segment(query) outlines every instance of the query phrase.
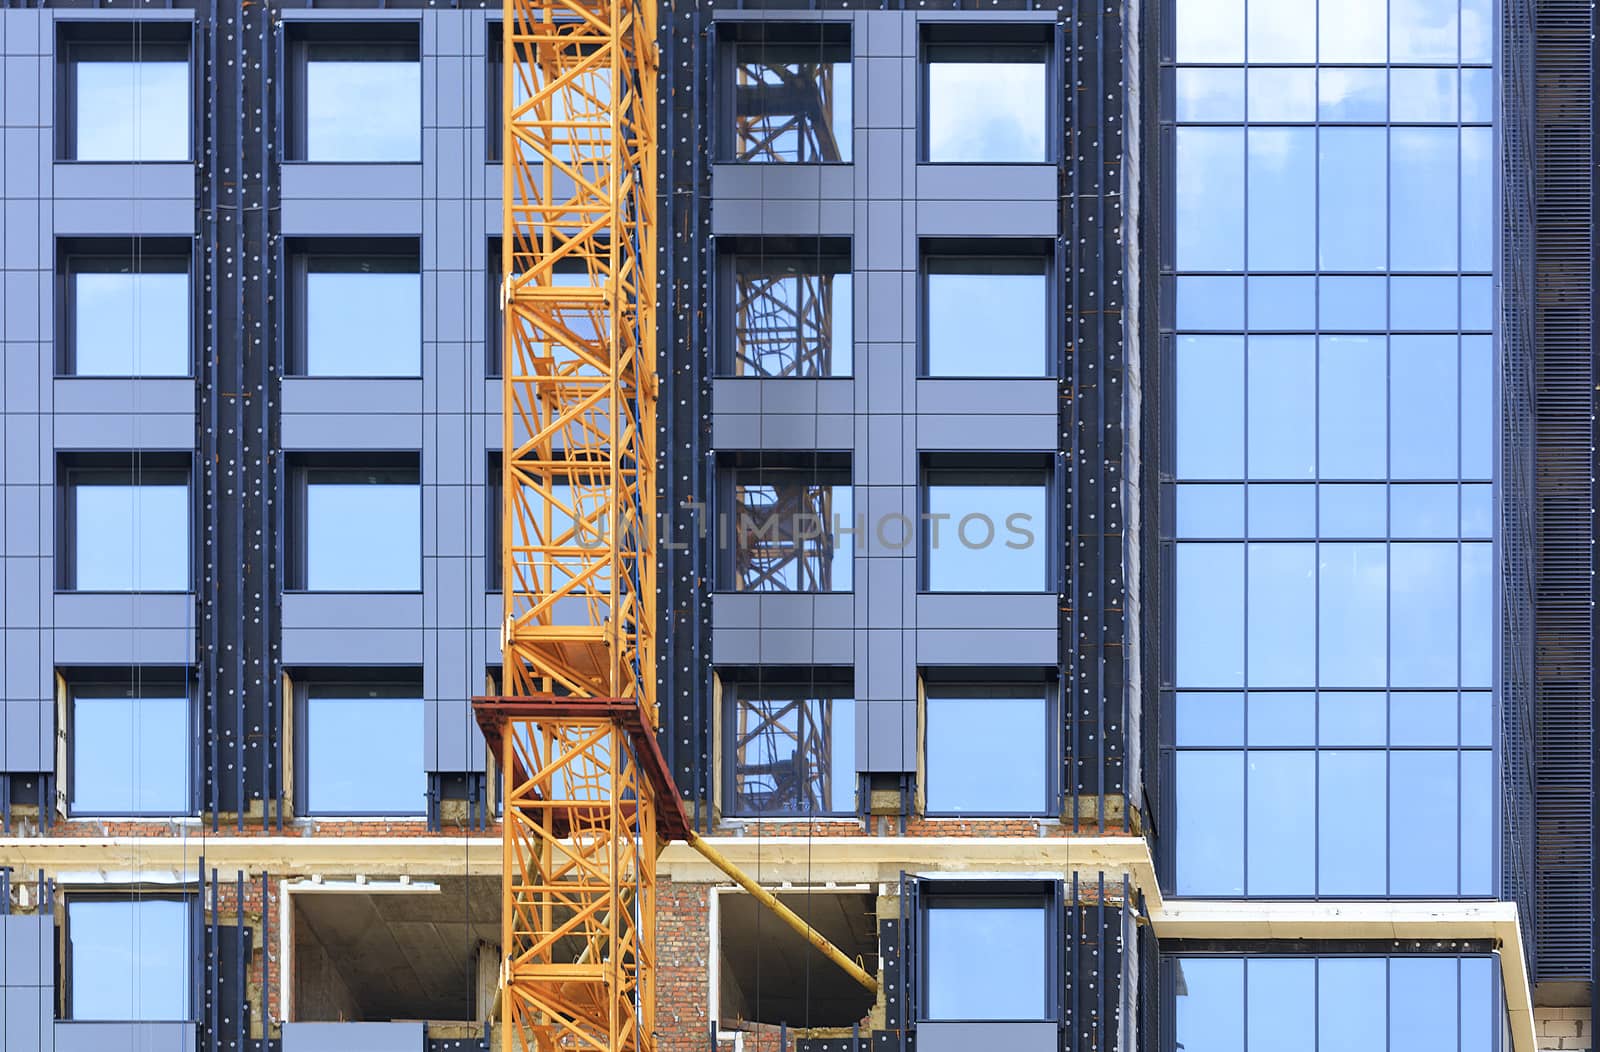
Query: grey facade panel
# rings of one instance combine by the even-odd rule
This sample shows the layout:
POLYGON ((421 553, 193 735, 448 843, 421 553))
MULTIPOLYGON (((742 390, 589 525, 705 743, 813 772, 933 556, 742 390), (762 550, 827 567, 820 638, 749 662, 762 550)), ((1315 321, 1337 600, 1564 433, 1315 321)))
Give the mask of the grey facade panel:
POLYGON ((325 413, 283 413, 281 426, 282 448, 287 451, 313 451, 416 450, 421 448, 423 418, 416 414, 362 414, 360 427, 352 427, 348 419, 338 415, 325 413))
POLYGON ((53 211, 54 232, 58 236, 146 236, 189 237, 195 233, 196 212, 193 198, 160 198, 123 196, 115 198, 56 199, 53 211))
POLYGON ((305 1023, 284 1023, 282 1032, 283 1052, 423 1052, 426 1046, 425 1026, 420 1022, 374 1023, 370 1022, 305 1023))
POLYGON ((54 930, 52 914, 0 915, 0 939, 4 948, 4 985, 18 987, 52 986, 54 982, 54 930))
POLYGON ((196 1047, 197 1025, 190 1022, 95 1022, 59 1021, 54 1024, 54 1052, 192 1052, 196 1047))
POLYGON ((937 379, 917 379, 915 387, 917 410, 922 414, 994 415, 1012 414, 1056 416, 1060 394, 1060 384, 1052 379, 937 379))
POLYGON ((423 165, 419 164, 386 164, 378 163, 346 164, 303 162, 283 164, 281 172, 280 192, 285 203, 303 200, 360 199, 387 199, 416 200, 422 196, 423 165))
POLYGON ((920 199, 917 212, 917 233, 924 237, 1021 237, 1054 239, 1057 229, 1057 204, 1053 196, 1048 199, 1018 200, 964 200, 959 207, 952 207, 950 201, 920 199))
POLYGON ((192 450, 195 442, 195 419, 193 413, 93 413, 58 412, 53 419, 54 447, 59 450, 192 450))
POLYGON ((1058 599, 1052 594, 945 594, 929 593, 917 596, 917 624, 920 629, 993 629, 1054 630, 1060 616, 1058 599))
POLYGON ((61 665, 181 665, 195 663, 196 627, 192 625, 175 627, 57 627, 53 633, 55 661, 61 665))
POLYGON ((3 713, 5 718, 3 750, 0 754, 4 772, 35 772, 52 770, 54 763, 54 703, 40 700, 8 700, 3 703, 3 713))
POLYGON ((397 415, 421 414, 423 402, 423 387, 421 379, 371 378, 352 379, 336 378, 287 377, 282 381, 281 400, 285 416, 317 413, 397 415))
POLYGON ((194 593, 117 593, 57 592, 54 597, 54 625, 61 630, 80 628, 121 628, 132 626, 149 629, 191 629, 197 618, 194 593))
POLYGON ((114 163, 59 161, 54 166, 52 193, 57 199, 140 200, 163 199, 185 202, 193 208, 195 184, 195 167, 189 162, 147 162, 123 164, 114 163))
POLYGON ((916 707, 913 700, 869 700, 856 703, 856 763, 858 772, 898 772, 915 770, 917 746, 916 707))
POLYGON ((53 380, 54 408, 57 413, 131 414, 141 416, 148 414, 188 416, 192 424, 195 400, 195 385, 193 380, 185 378, 162 378, 132 379, 82 377, 60 377, 53 380))
POLYGON ((423 207, 420 199, 380 199, 302 198, 282 201, 282 234, 291 237, 320 237, 359 236, 382 237, 417 237, 423 230, 423 207))
POLYGON ((286 666, 321 666, 326 667, 415 665, 424 659, 422 628, 389 629, 373 628, 285 628, 283 632, 283 661, 286 666))
POLYGON ((992 630, 965 628, 961 629, 923 629, 918 631, 918 664, 925 666, 968 666, 977 667, 1006 666, 1054 666, 1058 660, 1058 632, 1053 628, 1046 630, 992 630))
POLYGON ((1053 1052, 1058 1046, 1058 1025, 1053 1022, 1032 1022, 936 1023, 924 1022, 917 1025, 917 1044, 920 1052, 973 1052, 977 1050, 1003 1048, 1010 1052, 1053 1052))
POLYGON ((286 593, 282 600, 282 618, 285 629, 412 629, 422 625, 424 603, 422 595, 413 593, 380 594, 366 593, 301 593, 286 593))

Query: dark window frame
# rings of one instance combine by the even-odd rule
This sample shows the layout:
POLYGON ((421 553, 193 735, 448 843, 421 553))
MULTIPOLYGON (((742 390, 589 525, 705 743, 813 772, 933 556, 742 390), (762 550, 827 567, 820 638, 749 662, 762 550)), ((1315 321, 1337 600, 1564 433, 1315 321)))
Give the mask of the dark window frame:
MULTIPOLYGON (((926 453, 919 468, 918 489, 919 520, 917 524, 919 594, 958 595, 986 594, 1015 595, 1059 594, 1064 590, 1064 502, 1059 488, 1065 483, 1048 454, 953 454, 926 453), (988 486, 1033 485, 1043 483, 1046 520, 1043 530, 1036 531, 1036 542, 1045 545, 1045 582, 1041 588, 1024 591, 938 591, 931 588, 933 522, 930 517, 930 490, 937 486, 988 486)), ((995 543, 999 543, 1003 523, 996 523, 995 543)), ((956 529, 958 524, 946 522, 940 528, 956 529)))
POLYGON ((820 63, 825 57, 831 64, 852 66, 852 91, 855 79, 854 33, 851 22, 839 20, 761 21, 749 22, 729 20, 714 24, 717 90, 711 133, 711 156, 714 162, 743 165, 778 164, 782 165, 837 166, 854 164, 854 138, 859 122, 852 97, 849 159, 797 162, 762 162, 739 157, 734 123, 738 104, 737 77, 741 51, 752 48, 782 50, 804 48, 815 49, 820 63))
POLYGON ((91 891, 67 890, 62 894, 60 943, 59 1002, 60 1020, 76 1020, 73 998, 72 935, 72 908, 74 904, 88 902, 136 903, 158 901, 178 902, 186 907, 185 936, 191 951, 186 957, 185 997, 188 1013, 184 1019, 124 1021, 135 1023, 198 1022, 201 1012, 201 999, 197 984, 200 978, 192 962, 202 957, 203 906, 197 891, 163 885, 153 890, 146 890, 147 886, 127 886, 122 889, 96 887, 91 891))
POLYGON ((425 325, 422 282, 422 259, 419 239, 412 237, 307 238, 290 240, 288 256, 289 284, 287 302, 288 339, 285 343, 285 375, 293 378, 383 380, 395 379, 410 380, 421 379, 425 325), (309 351, 309 274, 314 273, 352 273, 415 274, 418 278, 418 373, 374 376, 343 374, 310 374, 306 371, 309 351))
MULTIPOLYGON (((320 160, 308 157, 309 96, 308 69, 314 52, 327 50, 350 52, 339 56, 341 60, 379 62, 415 62, 421 71, 422 55, 421 28, 419 21, 390 19, 366 21, 291 21, 287 26, 283 76, 284 125, 288 133, 284 163, 319 163, 345 165, 421 165, 422 156, 411 159, 392 158, 373 160, 320 160), (386 57, 374 57, 384 52, 397 53, 386 57)), ((426 87, 419 76, 418 111, 419 121, 423 113, 426 87)), ((422 146, 419 124, 419 151, 422 146)))
POLYGON ((1055 246, 1048 242, 1036 239, 985 238, 981 239, 925 239, 919 247, 918 287, 919 293, 917 345, 919 379, 948 380, 985 380, 1005 382, 1051 379, 1064 375, 1063 302, 1064 296, 1055 246), (933 374, 930 369, 931 331, 930 306, 930 277, 937 273, 1041 275, 1046 288, 1042 371, 1033 375, 1012 376, 978 372, 933 374), (1016 268, 997 270, 984 268, 1016 268))
POLYGON ((55 112, 54 157, 59 162, 94 164, 193 164, 196 159, 196 120, 201 91, 196 82, 192 22, 172 20, 94 21, 65 19, 57 21, 54 85, 55 112), (79 63, 96 61, 135 62, 146 61, 183 61, 187 67, 189 111, 186 115, 187 150, 184 157, 170 160, 77 160, 77 96, 75 68, 79 63))
POLYGON ((1060 163, 1062 146, 1056 131, 1062 124, 1061 78, 1063 74, 1057 56, 1059 45, 1054 23, 1039 21, 1003 21, 998 18, 982 22, 963 21, 957 22, 926 21, 919 24, 917 104, 917 163, 948 165, 1025 166, 1055 165, 1060 163), (1045 155, 1037 160, 971 160, 937 161, 930 158, 931 109, 930 68, 940 53, 976 52, 993 49, 1002 53, 1036 51, 1041 54, 1037 60, 1007 59, 1018 64, 1043 65, 1045 72, 1045 155))
POLYGON ((169 485, 180 483, 185 487, 188 518, 188 550, 185 556, 186 586, 179 589, 142 588, 128 592, 101 592, 85 589, 82 594, 157 594, 178 595, 192 593, 199 578, 196 539, 199 521, 193 455, 188 453, 130 451, 117 453, 58 454, 55 493, 56 592, 81 592, 77 585, 76 489, 81 486, 105 485, 118 486, 169 485))
POLYGON ((344 590, 324 591, 307 587, 308 555, 310 536, 308 489, 319 482, 337 483, 347 478, 364 482, 383 476, 386 480, 375 484, 415 485, 420 492, 422 485, 421 453, 413 451, 374 451, 357 453, 303 453, 293 454, 287 467, 287 528, 285 592, 303 594, 417 595, 423 592, 422 566, 425 555, 425 514, 419 506, 419 538, 424 538, 418 553, 418 586, 414 589, 357 590, 353 593, 344 590))
POLYGON ((370 667, 320 671, 292 678, 294 745, 293 797, 295 814, 300 817, 420 819, 426 817, 428 807, 426 794, 427 770, 420 756, 418 770, 423 789, 419 794, 415 811, 369 810, 322 810, 311 807, 310 734, 310 707, 319 691, 335 689, 375 692, 379 697, 423 701, 423 733, 426 740, 426 701, 421 670, 410 666, 370 667))
POLYGON ((736 744, 734 731, 740 706, 757 690, 763 695, 759 700, 772 700, 773 693, 788 692, 799 698, 829 703, 846 700, 858 705, 850 668, 818 667, 805 670, 786 668, 770 670, 723 670, 718 673, 723 695, 720 715, 723 741, 719 743, 722 772, 718 789, 723 814, 739 818, 784 818, 800 820, 854 816, 859 813, 861 790, 859 773, 855 779, 856 787, 849 807, 805 812, 739 806, 742 797, 738 790, 738 769, 735 764, 736 744))
POLYGON ((1065 943, 1065 921, 1060 882, 1034 879, 981 880, 924 880, 917 897, 917 929, 918 955, 916 981, 918 985, 917 1023, 976 1023, 998 1026, 1016 1022, 1056 1022, 1061 1018, 1062 1010, 1060 993, 1065 943), (950 1017, 938 1017, 929 1015, 932 957, 929 924, 933 910, 988 909, 1038 910, 1044 914, 1044 1017, 1036 1019, 989 1019, 967 1020, 950 1017))
POLYGON ((114 674, 114 670, 99 668, 66 677, 66 773, 64 790, 68 817, 117 818, 154 818, 191 817, 198 814, 200 781, 198 774, 199 711, 197 686, 193 672, 187 668, 156 667, 139 669, 136 675, 114 674), (77 703, 80 698, 124 698, 135 704, 154 690, 182 694, 186 700, 187 730, 185 740, 185 809, 179 810, 79 811, 72 806, 76 794, 77 760, 77 703))
MULTIPOLYGON (((975 671, 928 668, 920 671, 923 699, 920 751, 925 761, 927 756, 926 743, 934 700, 965 698, 975 700, 997 697, 1042 701, 1047 732, 1044 776, 1044 801, 1040 809, 999 811, 965 809, 950 811, 925 808, 925 817, 1059 818, 1062 805, 1062 766, 1064 725, 1061 720, 1059 682, 1045 670, 1025 669, 1006 669, 975 671)), ((931 782, 932 772, 924 768, 921 772, 925 793, 931 782)))
MULTIPOLYGON (((740 537, 737 492, 740 486, 761 484, 768 477, 850 488, 854 511, 855 486, 849 453, 817 452, 797 456, 771 453, 738 455, 722 460, 717 467, 717 486, 713 504, 717 513, 717 524, 727 528, 707 531, 712 542, 713 591, 740 595, 783 594, 821 595, 849 595, 855 590, 854 565, 851 569, 852 588, 826 591, 796 591, 749 590, 739 587, 735 579, 740 537)), ((852 564, 860 546, 852 542, 852 564)))
POLYGON ((183 273, 187 278, 188 291, 186 317, 188 344, 185 349, 186 371, 181 374, 129 374, 125 377, 95 374, 92 379, 150 379, 165 380, 192 379, 196 376, 197 288, 198 278, 190 242, 183 238, 63 238, 58 240, 56 252, 54 314, 57 335, 54 365, 56 378, 76 378, 77 337, 75 276, 82 273, 183 273))

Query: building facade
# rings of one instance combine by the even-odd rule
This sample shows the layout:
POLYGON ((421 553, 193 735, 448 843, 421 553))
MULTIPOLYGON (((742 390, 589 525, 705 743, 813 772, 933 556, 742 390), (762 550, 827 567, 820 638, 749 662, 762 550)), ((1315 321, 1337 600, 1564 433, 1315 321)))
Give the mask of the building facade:
MULTIPOLYGON (((655 1044, 662 1049, 1353 1050, 1590 1048, 1594 991, 1593 10, 1565 0, 1151 0, 1147 3, 743 3, 660 8, 658 473, 660 749, 698 831, 880 980, 863 989, 681 843, 660 854, 655 1044)), ((501 933, 498 778, 470 704, 501 689, 501 14, 495 7, 351 3, 9 4, 0 9, 0 415, 0 1050, 496 1050, 501 933)))

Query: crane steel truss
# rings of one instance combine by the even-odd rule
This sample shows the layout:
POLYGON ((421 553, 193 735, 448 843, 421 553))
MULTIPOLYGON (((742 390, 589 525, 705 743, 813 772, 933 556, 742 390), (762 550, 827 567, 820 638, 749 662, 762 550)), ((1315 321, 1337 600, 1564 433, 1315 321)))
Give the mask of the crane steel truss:
POLYGON ((505 0, 502 91, 506 106, 502 262, 507 358, 504 371, 504 699, 478 707, 505 777, 501 1033, 502 1052, 588 1049, 621 1052, 653 1048, 653 930, 657 836, 680 834, 681 814, 654 747, 655 497, 656 16, 652 0, 505 0))

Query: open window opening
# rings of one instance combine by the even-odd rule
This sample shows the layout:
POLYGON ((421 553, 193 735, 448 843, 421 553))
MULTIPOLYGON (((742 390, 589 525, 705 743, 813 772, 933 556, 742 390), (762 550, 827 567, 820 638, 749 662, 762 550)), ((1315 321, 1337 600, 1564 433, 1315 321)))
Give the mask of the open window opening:
POLYGON ((431 1037, 451 1036, 437 1024, 461 1023, 462 1037, 469 1030, 480 1033, 494 1003, 500 956, 500 885, 498 877, 423 877, 408 883, 305 883, 290 885, 288 929, 290 976, 288 1019, 292 1022, 427 1022, 431 1037))
MULTIPOLYGON (((748 894, 736 889, 717 889, 715 934, 716 950, 715 1012, 721 1031, 748 1031, 781 1024, 800 1032, 844 1028, 865 1020, 875 1007, 875 997, 748 894)), ((848 956, 862 963, 869 974, 878 971, 877 899, 866 889, 789 889, 776 897, 848 956)))

